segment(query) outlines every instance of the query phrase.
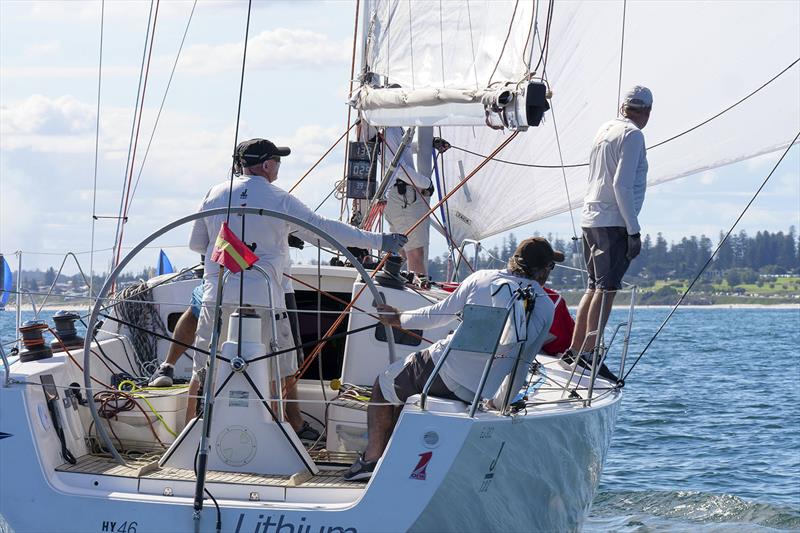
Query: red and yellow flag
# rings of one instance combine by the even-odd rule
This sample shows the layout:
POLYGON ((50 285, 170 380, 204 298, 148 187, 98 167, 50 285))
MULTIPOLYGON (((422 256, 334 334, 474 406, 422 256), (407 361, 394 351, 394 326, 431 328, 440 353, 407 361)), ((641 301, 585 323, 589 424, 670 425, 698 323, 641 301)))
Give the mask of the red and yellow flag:
POLYGON ((259 258, 229 229, 228 224, 224 222, 221 227, 219 233, 215 242, 215 246, 211 256, 211 260, 225 267, 235 274, 255 264, 259 258))

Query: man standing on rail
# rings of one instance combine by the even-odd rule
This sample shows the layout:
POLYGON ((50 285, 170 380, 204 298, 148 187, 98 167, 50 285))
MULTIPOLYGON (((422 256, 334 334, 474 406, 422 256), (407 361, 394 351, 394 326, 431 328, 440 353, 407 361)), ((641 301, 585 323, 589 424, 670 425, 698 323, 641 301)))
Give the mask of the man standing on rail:
MULTIPOLYGON (((401 155, 397 168, 390 180, 386 195, 386 203, 384 214, 391 232, 405 232, 424 216, 424 221, 408 235, 409 240, 400 253, 407 261, 408 270, 414 273, 422 286, 427 286, 427 264, 430 239, 430 222, 428 215, 430 200, 434 190, 431 178, 417 171, 414 165, 411 146, 407 146, 401 155)), ((397 127, 387 127, 384 132, 385 157, 388 164, 395 156, 400 147, 404 129, 397 127)), ((451 146, 444 139, 435 138, 434 146, 441 154, 451 146)))
MULTIPOLYGON (((621 105, 622 115, 602 125, 595 138, 590 156, 588 186, 582 211, 583 248, 589 276, 589 286, 578 307, 575 330, 570 348, 564 353, 566 361, 573 362, 578 354, 593 351, 597 337, 594 332, 600 332, 604 328, 617 291, 621 289, 622 279, 631 261, 641 252, 640 226, 637 218, 644 200, 648 167, 643 129, 648 123, 653 101, 652 93, 648 88, 637 85, 628 90, 621 105)), ((601 368, 601 376, 607 369, 601 368)))
MULTIPOLYGON (((199 212, 231 205, 269 209, 295 217, 325 231, 345 245, 380 250, 395 253, 408 241, 403 234, 381 234, 360 230, 348 224, 320 216, 290 194, 273 184, 278 177, 281 159, 291 153, 289 147, 278 147, 268 140, 257 138, 242 142, 237 146, 234 156, 235 176, 211 188, 200 205, 199 212)), ((264 318, 271 312, 276 314, 278 331, 276 335, 280 348, 285 349, 295 345, 287 314, 284 310, 283 274, 288 263, 290 232, 295 232, 309 240, 317 240, 317 236, 280 219, 263 216, 251 216, 233 215, 228 222, 230 228, 259 258, 256 264, 269 274, 268 282, 258 271, 251 270, 229 276, 223 296, 222 333, 219 338, 225 340, 230 313, 241 304, 252 306, 264 318), (243 288, 244 302, 239 301, 240 276, 244 276, 243 288)), ((223 214, 196 220, 193 225, 189 245, 191 250, 205 255, 203 293, 195 340, 197 346, 206 349, 210 345, 218 276, 220 265, 211 260, 218 234, 227 217, 223 214)), ((292 350, 276 357, 281 379, 293 375, 298 367, 296 354, 292 350)), ((196 387, 204 381, 207 358, 204 354, 195 351, 192 384, 196 387)), ((295 418, 289 408, 286 417, 296 431, 302 431, 305 427, 297 409, 295 418)), ((262 341, 269 350, 271 333, 270 320, 262 320, 262 341)))

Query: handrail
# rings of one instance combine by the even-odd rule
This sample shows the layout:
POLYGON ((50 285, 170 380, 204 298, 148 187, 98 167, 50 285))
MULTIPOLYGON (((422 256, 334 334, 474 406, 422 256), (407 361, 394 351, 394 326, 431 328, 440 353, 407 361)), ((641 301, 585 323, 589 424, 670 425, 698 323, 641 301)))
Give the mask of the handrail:
MULTIPOLYGON (((109 275, 98 294, 87 324, 87 331, 94 331, 102 305, 102 300, 108 293, 115 280, 131 260, 150 243, 162 235, 189 222, 211 216, 223 215, 229 212, 233 214, 249 214, 272 217, 296 225, 320 236, 338 249, 340 253, 346 257, 361 275, 376 301, 382 301, 381 295, 368 273, 348 249, 326 232, 300 219, 287 214, 271 210, 252 207, 232 207, 228 209, 220 208, 202 211, 184 217, 164 226, 148 236, 124 256, 109 275)), ((125 461, 116 449, 111 439, 100 420, 96 405, 91 400, 88 405, 101 442, 107 447, 115 461, 124 465, 125 461)), ((91 335, 87 335, 84 346, 84 386, 90 389, 91 381, 90 365, 91 361, 91 335)), ((385 325, 389 354, 391 359, 395 360, 395 345, 391 326, 385 325)), ((213 343, 211 357, 216 357, 217 346, 213 343)))
MULTIPOLYGON (((518 297, 514 296, 506 308, 506 312, 503 323, 504 326, 499 333, 494 343, 494 347, 489 355, 488 359, 483 371, 472 403, 470 406, 469 416, 473 418, 478 405, 493 362, 509 316, 513 310, 518 297)), ((429 391, 434 381, 438 375, 445 361, 452 351, 449 343, 444 352, 432 371, 423 388, 420 398, 420 409, 425 411, 429 391)), ((459 329, 465 324, 463 323, 459 325, 459 329)))

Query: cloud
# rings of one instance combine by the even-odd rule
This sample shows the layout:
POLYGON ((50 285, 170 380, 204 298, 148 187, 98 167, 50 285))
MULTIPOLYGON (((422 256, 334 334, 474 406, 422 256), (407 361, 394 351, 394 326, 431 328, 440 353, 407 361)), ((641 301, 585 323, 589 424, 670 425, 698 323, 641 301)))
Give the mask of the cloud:
MULTIPOLYGON (((274 30, 263 31, 249 40, 247 54, 247 64, 249 69, 264 69, 303 70, 311 68, 324 68, 334 63, 347 61, 350 49, 346 40, 334 41, 328 35, 308 30, 279 28, 274 30)), ((200 74, 209 74, 239 69, 242 52, 242 44, 237 42, 217 45, 199 44, 193 45, 184 50, 179 65, 180 70, 200 74)))
POLYGON ((60 41, 52 40, 38 42, 30 46, 26 49, 25 54, 29 56, 36 57, 51 56, 61 50, 61 45, 60 41))
POLYGON ((34 95, 11 107, 0 109, 3 135, 22 133, 27 134, 59 134, 82 133, 93 129, 96 115, 92 106, 81 102, 71 96, 64 96, 54 99, 49 98, 39 95, 34 95))
POLYGON ((716 181, 717 175, 713 170, 707 170, 701 174, 698 178, 701 184, 706 185, 710 185, 716 181))

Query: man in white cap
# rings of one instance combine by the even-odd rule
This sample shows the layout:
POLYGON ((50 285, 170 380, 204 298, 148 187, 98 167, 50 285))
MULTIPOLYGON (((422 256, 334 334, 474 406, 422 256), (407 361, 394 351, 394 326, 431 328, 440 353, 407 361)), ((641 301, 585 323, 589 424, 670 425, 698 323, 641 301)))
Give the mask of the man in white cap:
MULTIPOLYGON (((325 231, 345 245, 396 252, 408 241, 403 234, 383 234, 364 231, 342 222, 321 217, 289 193, 273 184, 278 178, 281 158, 290 154, 289 147, 279 147, 268 140, 257 138, 239 143, 234 154, 235 176, 211 188, 203 199, 198 212, 217 208, 245 206, 272 210, 293 216, 325 231)), ((269 286, 259 272, 252 270, 229 276, 223 296, 222 340, 224 340, 229 316, 233 310, 241 304, 254 306, 262 319, 269 316, 267 312, 274 312, 277 320, 277 339, 281 349, 287 349, 295 345, 284 304, 283 275, 289 262, 289 233, 294 232, 310 241, 318 237, 303 229, 276 218, 252 215, 232 215, 229 222, 230 228, 259 258, 256 264, 269 273, 269 286), (239 302, 240 276, 244 276, 243 287, 244 302, 239 302), (269 291, 274 299, 270 310, 269 291)), ((196 333, 196 346, 208 349, 211 339, 219 265, 211 260, 219 230, 227 217, 223 214, 196 220, 193 225, 189 243, 190 249, 205 256, 203 292, 196 333)), ((190 395, 203 383, 207 359, 204 354, 195 351, 193 376, 190 385, 190 395)), ((294 374, 298 367, 297 355, 293 351, 277 356, 280 377, 284 378, 294 374)), ((301 435, 307 428, 297 409, 287 409, 287 419, 301 435)), ((270 320, 262 320, 262 340, 266 347, 270 345, 270 320)))
MULTIPOLYGON (((589 286, 579 305, 571 347, 565 353, 565 359, 571 363, 580 352, 590 352, 596 344, 596 336, 590 332, 604 329, 616 292, 621 288, 622 279, 632 259, 639 254, 641 247, 640 229, 638 216, 644 200, 648 167, 643 129, 648 123, 653 101, 652 93, 648 88, 637 85, 627 91, 621 104, 621 116, 602 125, 595 137, 590 155, 588 185, 582 212, 583 248, 589 276, 589 286), (601 304, 605 295, 605 305, 601 304)), ((600 375, 609 373, 604 367, 600 375)))

